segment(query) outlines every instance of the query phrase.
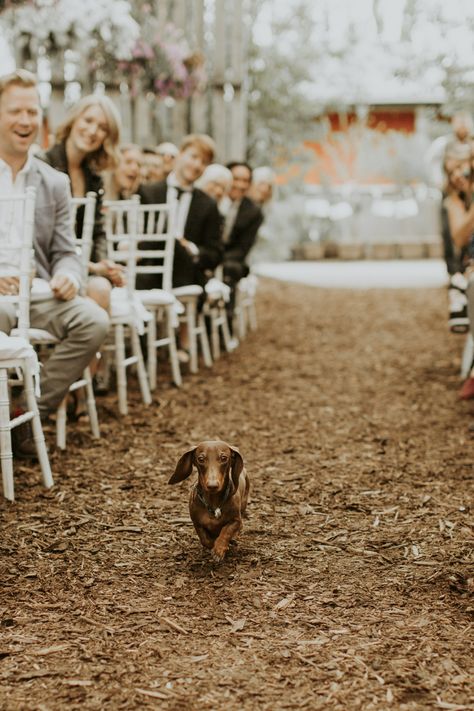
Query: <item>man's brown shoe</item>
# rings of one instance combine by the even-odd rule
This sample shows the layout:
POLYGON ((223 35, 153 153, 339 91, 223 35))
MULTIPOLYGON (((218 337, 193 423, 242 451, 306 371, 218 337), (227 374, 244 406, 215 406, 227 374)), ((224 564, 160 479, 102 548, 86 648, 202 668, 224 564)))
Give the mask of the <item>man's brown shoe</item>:
POLYGON ((16 426, 11 430, 12 446, 13 454, 15 458, 22 459, 38 460, 38 456, 36 446, 33 437, 33 433, 31 424, 29 421, 16 426))
POLYGON ((474 398, 474 377, 468 377, 464 383, 459 393, 459 398, 465 400, 469 400, 474 398))

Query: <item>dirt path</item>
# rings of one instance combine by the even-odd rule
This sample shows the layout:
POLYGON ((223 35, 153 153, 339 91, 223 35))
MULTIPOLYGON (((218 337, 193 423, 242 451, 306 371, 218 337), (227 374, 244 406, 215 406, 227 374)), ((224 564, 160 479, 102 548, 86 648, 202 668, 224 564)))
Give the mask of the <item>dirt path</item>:
POLYGON ((46 494, 37 483, 37 469, 17 468, 15 506, 0 503, 0 708, 51 711, 83 709, 244 710, 313 709, 363 710, 474 709, 473 671, 473 469, 474 405, 457 402, 460 338, 447 334, 444 294, 440 291, 327 291, 262 280, 258 329, 235 353, 222 359, 211 372, 187 378, 181 392, 162 385, 152 409, 144 410, 136 399, 130 417, 117 421, 111 396, 101 404, 102 443, 92 443, 84 425, 73 433, 67 455, 54 455, 55 488, 46 494), (214 566, 199 546, 187 514, 187 484, 169 488, 166 483, 182 450, 202 439, 219 437, 240 446, 254 486, 244 533, 222 566, 214 566))

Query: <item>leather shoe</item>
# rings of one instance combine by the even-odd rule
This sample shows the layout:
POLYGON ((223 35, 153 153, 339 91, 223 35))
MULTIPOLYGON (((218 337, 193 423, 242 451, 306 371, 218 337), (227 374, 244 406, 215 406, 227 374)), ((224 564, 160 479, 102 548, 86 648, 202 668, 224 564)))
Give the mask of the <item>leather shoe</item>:
POLYGON ((459 393, 459 398, 465 400, 474 399, 474 377, 468 377, 464 383, 459 393))
POLYGON ((177 352, 177 356, 178 360, 181 364, 185 364, 189 363, 190 359, 190 355, 189 354, 186 350, 182 349, 178 349, 177 352))
POLYGON ((20 459, 38 460, 38 456, 36 446, 33 437, 32 427, 30 422, 26 422, 14 427, 11 431, 12 445, 12 449, 14 457, 20 459))

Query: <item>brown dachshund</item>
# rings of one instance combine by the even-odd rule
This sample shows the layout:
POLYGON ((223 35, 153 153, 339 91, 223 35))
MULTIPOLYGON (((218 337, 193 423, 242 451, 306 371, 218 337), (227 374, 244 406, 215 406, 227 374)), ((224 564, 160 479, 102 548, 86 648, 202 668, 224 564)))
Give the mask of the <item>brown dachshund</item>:
POLYGON ((189 509, 192 522, 203 546, 210 550, 214 561, 221 562, 226 554, 230 541, 242 530, 242 516, 247 505, 249 490, 249 480, 244 467, 243 459, 238 449, 221 440, 202 442, 184 453, 179 460, 174 473, 168 483, 173 484, 183 481, 191 475, 194 465, 198 472, 198 481, 190 491, 189 509))

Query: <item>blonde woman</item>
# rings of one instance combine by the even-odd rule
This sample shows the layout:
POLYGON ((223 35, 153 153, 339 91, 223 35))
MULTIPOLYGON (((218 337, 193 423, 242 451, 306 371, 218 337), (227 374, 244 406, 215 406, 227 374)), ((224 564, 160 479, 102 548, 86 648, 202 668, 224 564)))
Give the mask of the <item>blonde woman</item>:
MULTIPOLYGON (((89 265, 89 277, 86 290, 86 295, 104 309, 109 312, 112 286, 124 286, 124 267, 107 259, 107 247, 102 210, 104 187, 100 172, 114 169, 118 163, 119 153, 118 148, 120 137, 120 116, 113 102, 106 95, 90 95, 84 97, 71 109, 63 122, 56 131, 56 144, 41 157, 54 168, 67 174, 70 179, 73 197, 84 197, 90 190, 97 194, 92 250, 89 265)), ((95 375, 95 389, 98 394, 106 391, 102 376, 97 370, 97 363, 92 363, 91 368, 95 375)), ((78 210, 76 221, 76 233, 81 234, 84 215, 84 210, 78 210)), ((81 403, 75 402, 75 412, 69 413, 77 417, 82 414, 81 403)))
MULTIPOLYGON (((93 243, 89 268, 90 278, 87 285, 87 295, 105 309, 109 310, 111 286, 123 286, 123 266, 115 264, 107 259, 107 247, 102 212, 102 204, 104 188, 100 172, 113 169, 117 166, 119 154, 118 149, 120 133, 120 116, 114 104, 106 95, 90 95, 83 98, 71 109, 63 122, 56 131, 56 144, 43 155, 43 159, 53 167, 67 174, 71 182, 72 196, 77 197, 84 197, 87 192, 92 191, 97 195, 93 236, 93 243)), ((76 232, 80 234, 82 227, 83 211, 78 210, 76 232)))

